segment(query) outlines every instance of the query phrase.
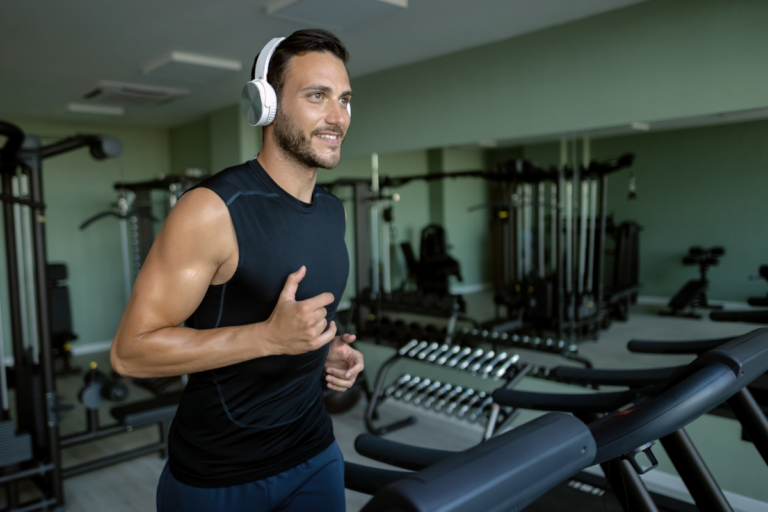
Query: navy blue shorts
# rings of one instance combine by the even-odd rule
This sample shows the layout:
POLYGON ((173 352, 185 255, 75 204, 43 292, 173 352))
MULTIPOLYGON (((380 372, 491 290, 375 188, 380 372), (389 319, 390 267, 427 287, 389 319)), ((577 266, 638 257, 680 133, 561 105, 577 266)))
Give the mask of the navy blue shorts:
POLYGON ((157 508, 158 512, 319 512, 345 512, 344 465, 342 454, 335 440, 334 443, 321 453, 308 461, 277 475, 250 483, 222 488, 201 488, 185 485, 176 480, 171 473, 167 463, 161 475, 157 491, 157 508))

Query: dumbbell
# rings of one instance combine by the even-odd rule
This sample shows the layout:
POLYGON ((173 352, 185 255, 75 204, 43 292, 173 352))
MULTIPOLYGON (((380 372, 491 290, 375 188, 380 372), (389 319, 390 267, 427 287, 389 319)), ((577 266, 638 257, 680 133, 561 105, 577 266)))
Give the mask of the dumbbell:
POLYGON ((436 391, 440 389, 443 385, 440 381, 434 381, 428 388, 424 390, 418 395, 413 398, 413 405, 419 405, 426 398, 431 394, 436 391))
POLYGON ((469 367, 472 362, 483 355, 484 351, 483 349, 478 348, 467 357, 457 364, 457 368, 463 370, 469 367))
POLYGON ((416 339, 412 339, 411 341, 406 344, 398 350, 398 354, 402 356, 406 355, 410 350, 419 344, 419 341, 416 339))
POLYGON ((415 356, 420 360, 424 360, 426 356, 435 351, 435 349, 439 348, 440 344, 436 342, 432 342, 424 349, 415 356))
POLYGON ((474 422, 478 420, 480 416, 484 413, 485 409, 490 406, 493 402, 492 396, 488 396, 483 400, 479 406, 478 406, 469 414, 468 419, 469 421, 474 422))
POLYGON ((452 348, 436 359, 436 364, 441 365, 445 365, 449 359, 453 357, 453 356, 461 351, 461 347, 455 344, 452 348))
POLYGON ((519 360, 519 355, 516 354, 510 358, 505 362, 497 369, 492 372, 494 380, 498 380, 505 376, 509 368, 519 360))
POLYGON ((447 407, 445 413, 449 415, 453 414, 453 413, 462 403, 470 398, 475 392, 472 388, 465 390, 461 395, 450 403, 447 407))
POLYGON ((128 387, 115 372, 111 377, 98 370, 96 362, 90 362, 90 369, 86 374, 84 378, 84 386, 77 395, 80 401, 88 410, 96 410, 100 408, 105 400, 117 403, 124 401, 127 397, 129 392, 128 387))
POLYGON ((410 381, 412 377, 408 374, 403 374, 400 378, 399 377, 395 383, 391 385, 384 391, 383 396, 387 397, 392 395, 396 390, 410 381))
POLYGON ((407 402, 411 400, 414 396, 430 385, 433 382, 428 378, 421 381, 418 385, 414 387, 407 393, 403 397, 403 401, 407 402))
POLYGON ((400 399, 404 394, 417 385, 421 381, 420 377, 416 376, 410 380, 403 386, 397 390, 393 394, 394 399, 400 399))
POLYGON ((484 354, 479 360, 472 364, 468 369, 474 373, 477 373, 486 363, 494 358, 495 353, 492 349, 484 354))
POLYGON ((492 371, 495 366, 505 360, 509 355, 505 352, 501 352, 489 363, 483 368, 481 374, 482 378, 487 378, 492 371))
POLYGON ((432 396, 428 397, 424 403, 424 407, 428 409, 432 407, 433 404, 449 394, 452 391, 453 387, 451 384, 446 384, 441 388, 432 396))
POLYGON ((409 357, 415 357, 418 353, 429 345, 429 343, 425 341, 423 341, 419 343, 407 353, 408 358, 409 357))
POLYGON ((446 366, 451 367, 455 367, 459 362, 461 360, 471 353, 472 349, 468 347, 465 347, 452 358, 446 362, 446 366))
POLYGON ((470 400, 460 407, 457 416, 463 419, 474 405, 485 398, 486 398, 486 393, 481 391, 473 395, 470 400))
POLYGON ((438 401, 435 405, 434 410, 439 412, 447 403, 465 390, 461 386, 457 386, 443 398, 438 401))
POLYGON ((436 350, 428 355, 428 357, 426 358, 428 362, 433 362, 446 352, 450 350, 450 346, 447 344, 443 344, 436 350))

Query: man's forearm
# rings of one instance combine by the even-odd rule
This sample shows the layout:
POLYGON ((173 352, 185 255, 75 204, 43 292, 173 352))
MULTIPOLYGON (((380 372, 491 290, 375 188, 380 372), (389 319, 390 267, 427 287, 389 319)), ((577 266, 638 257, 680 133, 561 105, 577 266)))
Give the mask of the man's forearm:
POLYGON ((273 355, 265 335, 265 323, 250 324, 250 325, 201 330, 184 327, 166 327, 131 337, 123 335, 119 332, 113 343, 110 356, 113 367, 120 375, 143 378, 174 376, 188 374, 222 367, 261 357, 273 355))

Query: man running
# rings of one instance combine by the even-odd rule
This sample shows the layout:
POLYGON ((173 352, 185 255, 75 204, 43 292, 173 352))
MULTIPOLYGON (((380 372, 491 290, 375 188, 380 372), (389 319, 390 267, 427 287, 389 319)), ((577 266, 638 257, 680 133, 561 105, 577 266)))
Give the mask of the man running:
POLYGON ((333 169, 339 164, 341 146, 350 123, 348 106, 352 93, 346 68, 348 52, 339 38, 324 30, 299 30, 281 42, 270 60, 267 79, 275 91, 279 106, 273 123, 263 128, 263 145, 257 157, 241 165, 225 169, 186 193, 171 211, 142 268, 112 346, 111 359, 116 372, 140 378, 190 374, 169 437, 170 457, 158 485, 157 503, 159 512, 256 511, 344 511, 343 459, 322 401, 324 387, 341 392, 351 387, 363 366, 363 356, 348 345, 356 338, 348 334, 338 336, 333 317, 348 279, 349 261, 344 239, 346 215, 341 200, 316 186, 317 168, 333 169))

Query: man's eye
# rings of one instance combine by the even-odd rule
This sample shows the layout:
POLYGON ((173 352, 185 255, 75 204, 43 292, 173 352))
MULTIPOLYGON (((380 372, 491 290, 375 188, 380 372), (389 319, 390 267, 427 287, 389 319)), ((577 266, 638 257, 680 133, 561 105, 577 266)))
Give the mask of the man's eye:
POLYGON ((340 101, 341 104, 345 106, 349 103, 349 98, 341 98, 340 101))
POLYGON ((322 96, 320 93, 315 93, 310 96, 314 99, 319 100, 323 97, 322 96))

